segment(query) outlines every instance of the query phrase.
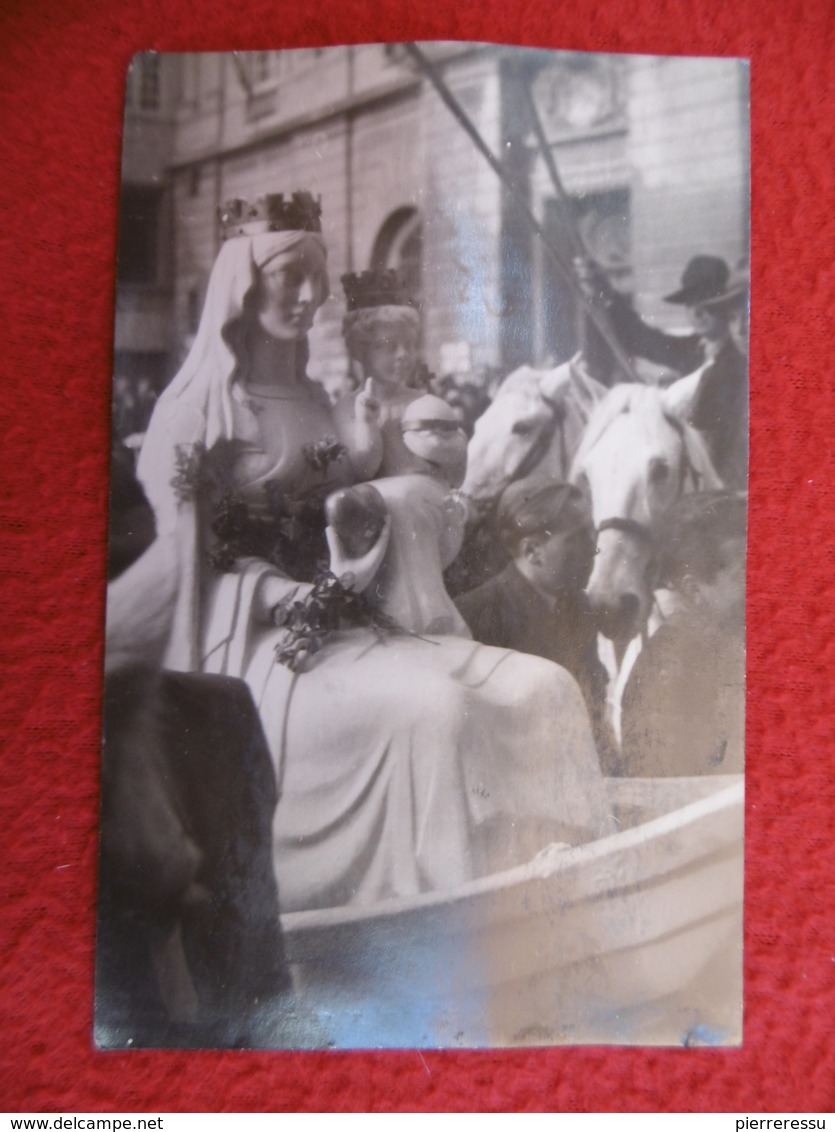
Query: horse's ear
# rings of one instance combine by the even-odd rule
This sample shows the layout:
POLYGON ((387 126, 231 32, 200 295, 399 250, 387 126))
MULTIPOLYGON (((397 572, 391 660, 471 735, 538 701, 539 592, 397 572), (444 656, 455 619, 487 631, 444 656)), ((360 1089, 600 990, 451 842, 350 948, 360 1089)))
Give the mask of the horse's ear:
POLYGON ((702 377, 702 369, 694 373, 679 379, 661 392, 661 396, 664 412, 684 423, 689 422, 702 377))
POLYGON ((563 393, 571 377, 570 363, 564 363, 554 368, 543 371, 539 376, 539 386, 541 394, 549 400, 557 400, 563 393))
POLYGON ((522 365, 505 377, 500 383, 496 396, 514 392, 525 392, 532 389, 539 383, 540 373, 528 365, 522 365))
POLYGON ((588 412, 609 392, 608 388, 591 375, 585 356, 582 351, 573 356, 567 364, 569 371, 569 379, 580 396, 580 401, 584 403, 588 412))

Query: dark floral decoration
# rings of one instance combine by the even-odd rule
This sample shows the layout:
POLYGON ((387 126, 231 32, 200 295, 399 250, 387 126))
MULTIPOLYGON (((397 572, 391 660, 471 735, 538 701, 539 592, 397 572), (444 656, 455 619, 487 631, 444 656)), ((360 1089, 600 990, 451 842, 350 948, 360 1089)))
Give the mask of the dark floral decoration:
POLYGON ((176 471, 170 484, 179 500, 192 503, 214 495, 218 491, 224 491, 232 481, 232 471, 243 446, 239 440, 220 440, 216 442, 210 453, 202 441, 190 445, 182 444, 177 446, 175 451, 176 471))
POLYGON ((330 465, 344 458, 348 452, 347 448, 337 441, 336 437, 328 435, 321 441, 305 445, 303 451, 306 459, 313 470, 322 474, 326 473, 330 465))
POLYGON ((371 605, 364 596, 353 591, 350 587, 354 580, 350 573, 338 577, 324 568, 318 572, 312 588, 305 597, 286 599, 277 605, 273 615, 275 625, 286 630, 285 638, 275 648, 277 660, 295 672, 303 672, 310 660, 326 644, 330 634, 339 629, 358 627, 370 628, 382 642, 391 634, 415 635, 404 629, 393 619, 371 605))
POLYGON ((276 481, 264 482, 261 500, 243 499, 238 492, 234 473, 237 461, 248 448, 244 441, 220 439, 209 449, 202 443, 178 446, 176 453, 176 472, 171 485, 180 500, 194 503, 202 510, 210 534, 207 556, 212 567, 220 572, 234 572, 240 558, 259 557, 296 580, 311 581, 328 559, 325 537, 324 501, 335 485, 325 480, 330 465, 344 458, 347 449, 330 436, 303 449, 309 466, 322 479, 303 492, 291 495, 276 481))

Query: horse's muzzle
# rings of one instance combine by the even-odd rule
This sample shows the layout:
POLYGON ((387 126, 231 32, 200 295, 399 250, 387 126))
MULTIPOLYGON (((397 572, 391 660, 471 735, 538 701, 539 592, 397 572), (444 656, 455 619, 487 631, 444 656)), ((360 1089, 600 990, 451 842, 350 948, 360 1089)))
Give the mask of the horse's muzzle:
POLYGON ((588 596, 591 609, 598 631, 604 636, 614 641, 629 640, 640 631, 641 602, 637 594, 631 593, 619 594, 614 602, 597 599, 591 591, 588 596))

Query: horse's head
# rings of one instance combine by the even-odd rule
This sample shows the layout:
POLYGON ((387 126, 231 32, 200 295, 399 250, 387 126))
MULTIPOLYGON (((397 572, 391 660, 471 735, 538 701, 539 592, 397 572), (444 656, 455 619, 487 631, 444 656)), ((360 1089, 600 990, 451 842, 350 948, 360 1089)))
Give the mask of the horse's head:
POLYGON ((462 492, 478 510, 495 501, 507 485, 534 472, 562 480, 567 478, 573 456, 592 407, 606 390, 584 373, 575 360, 551 370, 540 371, 524 366, 510 374, 503 382, 493 402, 477 421, 468 449, 468 469, 462 492))
POLYGON ((571 478, 589 494, 594 522, 598 532, 597 556, 587 591, 591 605, 598 616, 602 633, 624 646, 645 624, 652 605, 654 552, 652 530, 657 521, 685 491, 720 486, 701 439, 686 422, 689 401, 681 381, 665 390, 635 385, 618 385, 603 399, 592 416, 574 462, 571 478))

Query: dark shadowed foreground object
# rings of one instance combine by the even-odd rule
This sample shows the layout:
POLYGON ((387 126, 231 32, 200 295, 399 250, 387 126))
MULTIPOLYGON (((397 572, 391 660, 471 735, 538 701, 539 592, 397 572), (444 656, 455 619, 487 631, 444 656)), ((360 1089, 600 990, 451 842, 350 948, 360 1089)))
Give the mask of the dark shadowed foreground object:
POLYGON ((258 1041, 250 1029, 253 1018, 288 987, 270 853, 275 788, 270 759, 250 693, 242 682, 220 677, 162 672, 135 666, 109 675, 106 684, 99 920, 96 983, 96 1039, 99 1046, 150 1045, 250 1045, 258 1041))

